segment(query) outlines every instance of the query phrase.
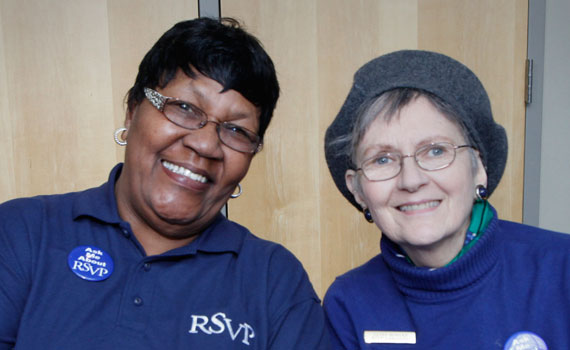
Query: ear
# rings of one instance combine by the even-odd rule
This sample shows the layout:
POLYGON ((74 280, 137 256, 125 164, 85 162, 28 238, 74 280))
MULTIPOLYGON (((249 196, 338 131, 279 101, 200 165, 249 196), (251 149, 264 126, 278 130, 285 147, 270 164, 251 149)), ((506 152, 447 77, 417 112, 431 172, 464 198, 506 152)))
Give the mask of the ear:
POLYGON ((348 189, 354 197, 356 201, 363 209, 367 207, 361 192, 361 187, 358 182, 359 180, 356 171, 352 169, 348 169, 345 174, 345 179, 346 185, 348 189))
POLYGON ((259 143, 257 148, 256 149, 253 153, 253 157, 254 156, 260 152, 262 151, 263 147, 263 143, 261 143, 263 142, 259 143))
POLYGON ((123 135, 124 139, 127 139, 131 124, 136 113, 140 105, 136 105, 133 109, 127 108, 127 110, 125 114, 125 118, 124 125, 127 130, 125 131, 123 135))
POLYGON ((474 178, 475 182, 475 186, 480 184, 486 187, 487 187, 487 175, 486 170, 482 162, 478 151, 476 154, 477 165, 477 169, 474 178))

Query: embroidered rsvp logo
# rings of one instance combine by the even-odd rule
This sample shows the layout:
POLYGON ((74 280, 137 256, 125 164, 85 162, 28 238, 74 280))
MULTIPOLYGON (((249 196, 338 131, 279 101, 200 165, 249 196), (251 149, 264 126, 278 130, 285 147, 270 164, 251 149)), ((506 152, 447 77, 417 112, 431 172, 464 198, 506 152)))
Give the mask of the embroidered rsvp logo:
POLYGON ((240 341, 244 344, 250 346, 250 339, 254 339, 255 335, 254 329, 247 323, 232 324, 232 320, 226 316, 226 314, 222 312, 218 312, 209 317, 206 315, 191 315, 192 322, 191 327, 188 332, 191 334, 203 333, 209 335, 222 335, 227 333, 233 341, 240 341))

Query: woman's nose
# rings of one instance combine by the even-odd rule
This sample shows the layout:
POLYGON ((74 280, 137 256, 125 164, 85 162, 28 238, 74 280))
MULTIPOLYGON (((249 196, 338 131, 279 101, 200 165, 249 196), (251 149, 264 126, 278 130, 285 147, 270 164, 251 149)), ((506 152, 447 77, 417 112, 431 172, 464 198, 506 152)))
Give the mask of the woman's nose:
POLYGON ((412 155, 407 157, 402 158, 401 163, 401 170, 399 175, 398 186, 401 189, 406 191, 413 192, 417 191, 420 187, 424 185, 428 182, 428 178, 425 172, 419 166, 412 155))
POLYGON ((221 142, 218 135, 218 130, 219 126, 217 122, 213 121, 207 121, 205 125, 200 129, 190 130, 183 138, 184 145, 192 149, 199 154, 204 157, 217 159, 222 157, 221 142))

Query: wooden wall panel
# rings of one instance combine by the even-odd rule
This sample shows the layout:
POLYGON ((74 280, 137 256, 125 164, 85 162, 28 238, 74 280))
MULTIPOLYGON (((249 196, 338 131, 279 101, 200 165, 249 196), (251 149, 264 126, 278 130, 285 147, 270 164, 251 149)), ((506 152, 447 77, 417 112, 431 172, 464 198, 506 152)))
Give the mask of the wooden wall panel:
POLYGON ((495 113, 508 129, 512 152, 509 166, 501 187, 493 197, 493 201, 507 218, 520 221, 522 198, 518 194, 522 178, 519 165, 523 139, 524 113, 517 98, 523 86, 518 84, 524 77, 524 66, 526 35, 526 8, 522 0, 472 2, 467 0, 410 1, 378 0, 351 1, 337 0, 301 1, 257 0, 222 0, 222 15, 236 17, 244 21, 249 29, 260 38, 275 62, 283 92, 271 126, 267 132, 265 150, 256 157, 244 184, 244 195, 229 203, 229 216, 262 237, 283 243, 299 257, 307 269, 318 293, 322 296, 336 276, 364 262, 379 252, 380 232, 343 198, 333 184, 324 159, 324 133, 346 97, 356 69, 374 57, 398 49, 428 49, 447 53, 471 65, 489 88, 495 113))
MULTIPOLYGON (((115 118, 112 131, 116 128, 124 125, 126 107, 123 102, 128 90, 134 83, 140 62, 146 53, 164 32, 180 21, 198 17, 197 0, 111 0, 107 1, 110 38, 109 39, 113 95, 114 99, 112 104, 115 118)), ((124 148, 116 146, 117 159, 122 160, 124 156, 124 148)))
POLYGON ((367 222, 360 211, 353 207, 339 192, 333 182, 324 158, 324 136, 326 129, 336 116, 349 91, 355 71, 366 62, 382 54, 396 50, 417 47, 417 4, 412 1, 372 1, 351 2, 337 1, 321 1, 318 19, 319 63, 319 127, 317 133, 321 147, 319 151, 320 200, 319 205, 322 214, 320 220, 323 238, 321 242, 323 254, 322 285, 318 287, 323 294, 335 277, 353 267, 360 265, 379 252, 380 232, 376 226, 367 222))
MULTIPOLYGON (((12 198, 16 196, 16 187, 13 160, 13 142, 12 138, 13 122, 10 113, 10 104, 8 92, 8 83, 6 79, 0 78, 0 168, 0 201, 4 198, 12 198)), ((1 15, 2 7, 0 2, 0 77, 7 77, 6 53, 4 37, 4 30, 3 19, 1 15)))
MULTIPOLYGON (((344 199, 333 184, 324 160, 323 142, 324 132, 338 111, 350 87, 354 71, 370 59, 386 52, 406 48, 420 48, 441 51, 464 61, 477 72, 490 92, 495 115, 507 127, 510 141, 509 165, 500 187, 492 199, 503 217, 520 221, 522 201, 522 162, 524 107, 519 99, 523 87, 527 4, 525 0, 482 1, 475 3, 468 0, 368 0, 356 1, 334 0, 222 0, 222 15, 234 16, 244 21, 248 29, 259 37, 275 62, 282 89, 282 96, 267 135, 264 152, 256 156, 243 184, 245 194, 229 203, 229 216, 262 237, 282 243, 294 252, 306 267, 318 293, 322 296, 335 277, 378 253, 380 232, 344 199)), ((96 1, 86 0, 63 0, 46 3, 40 0, 1 0, 0 5, 0 123, 0 201, 20 196, 71 191, 94 186, 106 180, 109 169, 122 158, 122 149, 112 142, 112 131, 124 122, 123 97, 134 80, 137 67, 143 55, 160 34, 177 21, 198 16, 196 2, 184 0, 145 1, 129 0, 96 1)))
POLYGON ((7 195, 16 196, 59 192, 86 187, 105 180, 97 170, 102 164, 108 168, 115 161, 106 156, 113 153, 113 144, 100 142, 96 137, 107 126, 113 123, 110 91, 105 89, 110 83, 106 22, 106 7, 104 3, 83 0, 50 2, 36 1, 2 1, 0 7, 3 30, 3 57, 6 74, 0 78, 7 89, 7 113, 2 117, 8 120, 10 134, 1 140, 3 150, 8 143, 11 154, 2 153, 2 173, 11 173, 13 177, 12 191, 0 191, 0 200, 8 199, 7 195), (90 15, 78 16, 79 12, 90 15))
POLYGON ((318 72, 315 15, 317 10, 315 2, 291 1, 240 0, 222 2, 222 16, 231 16, 240 19, 260 39, 275 63, 281 87, 281 95, 275 116, 268 130, 263 151, 254 158, 248 175, 242 183, 244 192, 242 196, 229 202, 228 216, 250 228, 255 234, 283 244, 297 255, 305 265, 315 285, 321 285, 321 244, 319 210, 320 194, 318 190, 320 179, 318 165, 322 160, 321 156, 322 142, 317 136, 319 121, 317 76, 318 72))
POLYGON ((307 269, 317 291, 322 295, 335 276, 362 263, 378 252, 379 232, 376 227, 365 222, 359 212, 350 206, 334 186, 324 159, 324 132, 338 111, 348 91, 355 70, 366 61, 379 54, 400 48, 417 46, 417 29, 405 23, 416 23, 416 6, 414 2, 376 1, 347 2, 342 0, 309 2, 299 1, 247 1, 223 0, 222 15, 242 19, 249 29, 258 36, 275 62, 282 90, 282 94, 273 120, 267 134, 263 152, 256 157, 244 182, 244 193, 240 198, 229 202, 229 217, 243 224, 262 237, 282 243, 296 254, 307 269), (391 32, 397 27, 397 34, 391 32))
POLYGON ((104 1, 76 0, 43 1, 39 0, 1 0, 0 6, 0 119, 2 126, 0 133, 0 201, 21 196, 66 192, 95 186, 105 181, 112 166, 122 159, 122 149, 113 142, 113 130, 123 124, 125 112, 122 99, 134 81, 138 65, 144 54, 163 32, 179 20, 197 17, 197 2, 184 0, 153 1, 123 0, 104 1))
POLYGON ((455 58, 464 63, 476 73, 484 85, 490 97, 494 116, 497 121, 506 128, 509 141, 509 150, 507 168, 498 188, 489 201, 499 208, 499 215, 504 219, 521 222, 522 216, 524 167, 525 71, 528 2, 523 0, 507 1, 483 0, 475 2, 465 1, 432 0, 434 1, 419 1, 419 48, 436 50, 455 58))

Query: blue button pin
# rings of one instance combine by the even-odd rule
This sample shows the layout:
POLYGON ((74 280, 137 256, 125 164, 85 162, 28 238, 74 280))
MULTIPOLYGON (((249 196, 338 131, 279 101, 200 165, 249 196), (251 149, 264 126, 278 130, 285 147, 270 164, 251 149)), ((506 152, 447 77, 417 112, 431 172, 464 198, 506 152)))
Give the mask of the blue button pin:
POLYGON ((522 331, 514 334, 508 339, 504 347, 504 350, 548 350, 547 345, 541 337, 534 333, 526 331, 522 331))
POLYGON ((114 267, 113 261, 110 255, 101 249, 93 246, 79 246, 71 251, 68 257, 68 265, 72 272, 81 278, 90 281, 102 281, 108 278, 113 273, 114 267))

